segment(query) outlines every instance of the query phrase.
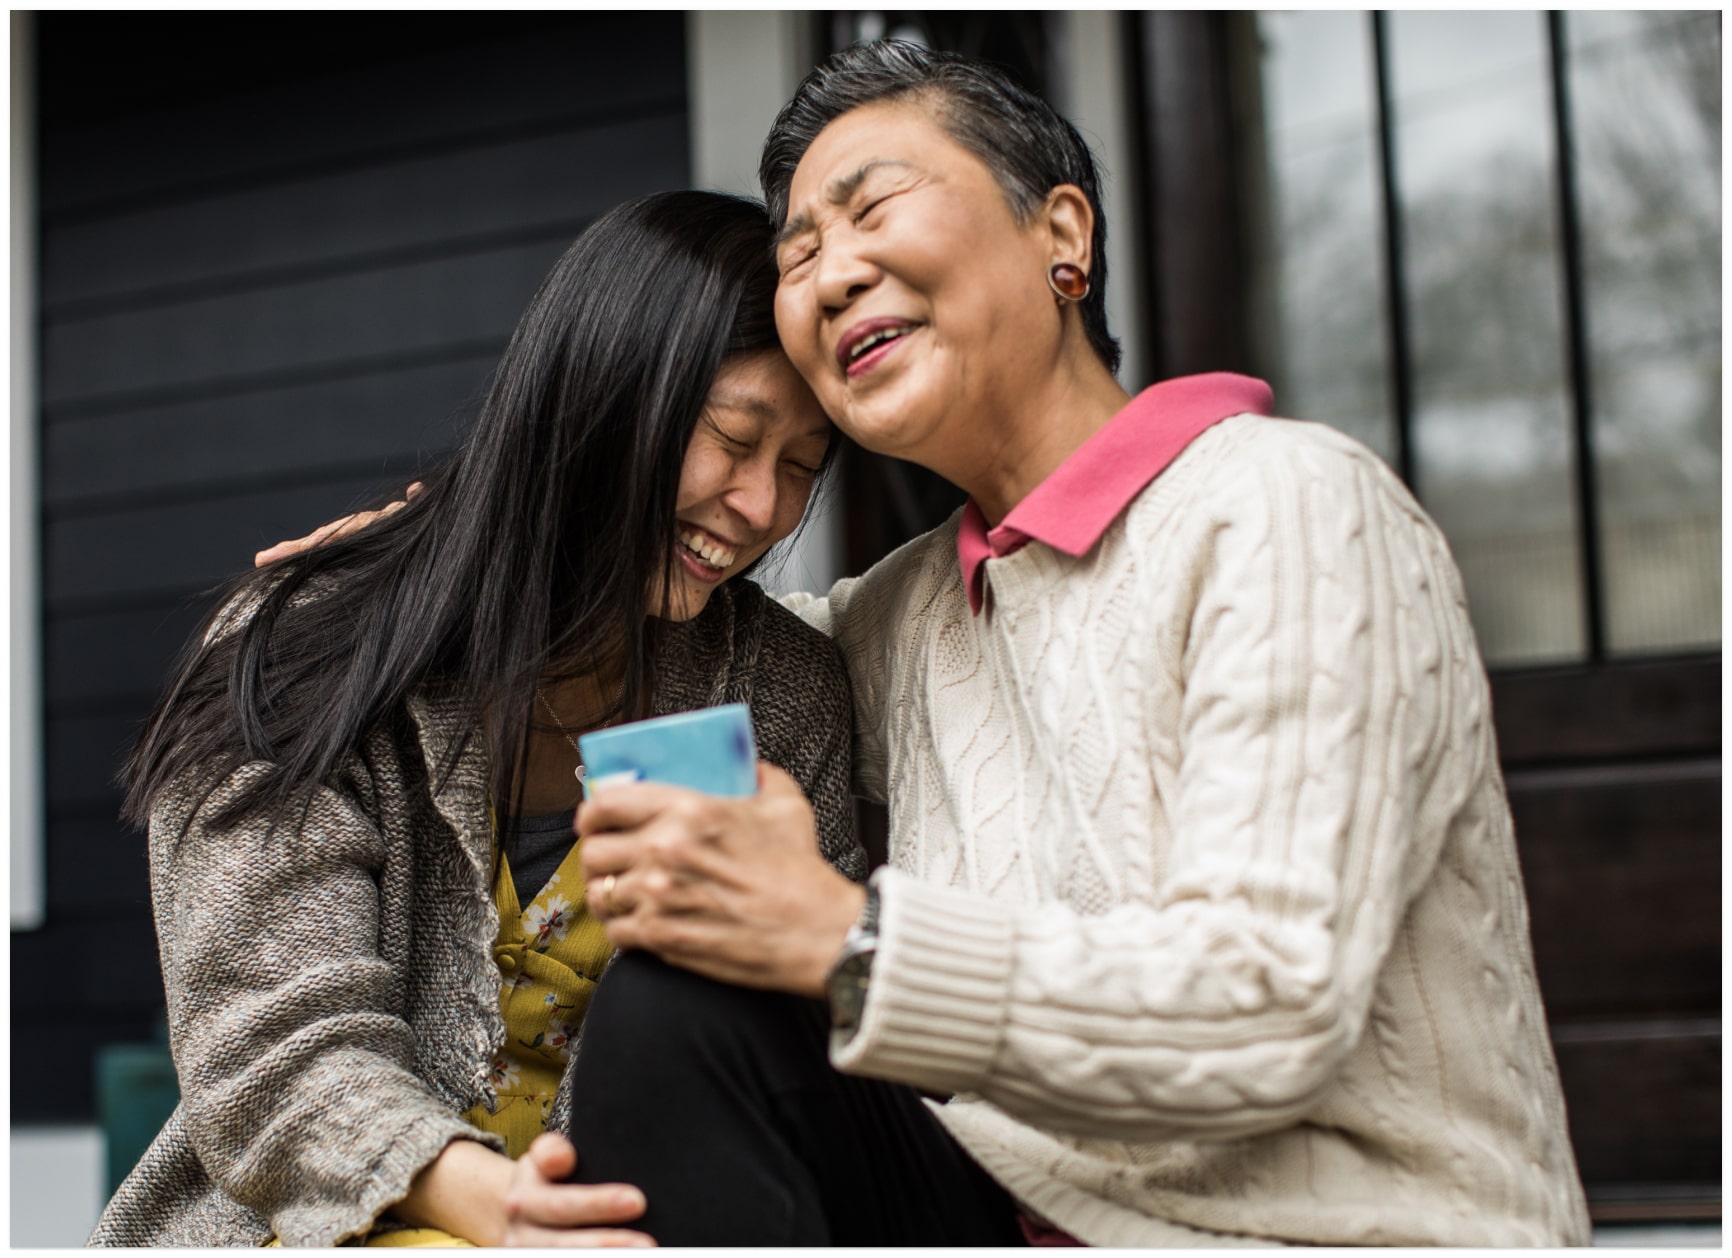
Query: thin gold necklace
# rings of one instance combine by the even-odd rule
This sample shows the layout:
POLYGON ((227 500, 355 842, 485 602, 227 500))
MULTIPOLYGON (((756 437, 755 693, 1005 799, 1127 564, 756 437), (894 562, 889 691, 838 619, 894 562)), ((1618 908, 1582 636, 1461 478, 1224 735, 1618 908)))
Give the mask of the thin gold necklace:
MULTIPOLYGON (((574 772, 575 777, 580 785, 585 783, 587 771, 578 742, 563 723, 542 689, 538 684, 536 691, 539 700, 546 709, 562 735, 571 746, 579 760, 574 772)), ((614 702, 616 707, 623 698, 625 684, 623 678, 620 688, 614 702)), ((612 724, 615 718, 611 718, 597 728, 606 728, 612 724)))

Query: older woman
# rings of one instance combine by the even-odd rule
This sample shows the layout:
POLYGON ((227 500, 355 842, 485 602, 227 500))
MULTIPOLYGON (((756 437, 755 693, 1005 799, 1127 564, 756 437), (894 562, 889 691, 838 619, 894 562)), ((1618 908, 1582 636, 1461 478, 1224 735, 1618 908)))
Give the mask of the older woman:
POLYGON ((1582 1243, 1588 1230, 1527 936, 1525 905, 1479 658, 1445 539, 1375 456, 1330 428, 1267 417, 1267 390, 1238 376, 1168 381, 1131 399, 1118 387, 1102 306, 1104 225, 1087 147, 1055 112, 980 64, 903 45, 875 44, 837 54, 807 78, 769 136, 761 172, 778 235, 778 328, 791 358, 836 422, 868 448, 924 464, 969 491, 966 510, 803 611, 843 647, 857 707, 856 785, 889 803, 891 862, 862 890, 816 858, 810 814, 785 783, 741 803, 639 784, 608 792, 579 811, 588 876, 615 878, 607 932, 630 956, 601 987, 575 1075, 572 1132, 588 1174, 639 1184, 650 1204, 641 1226, 664 1242, 999 1243, 1013 1221, 1031 1237, 1118 1246, 1256 1243, 1500 1245, 1582 1243), (826 1063, 817 1000, 827 994, 833 1026, 826 1063))

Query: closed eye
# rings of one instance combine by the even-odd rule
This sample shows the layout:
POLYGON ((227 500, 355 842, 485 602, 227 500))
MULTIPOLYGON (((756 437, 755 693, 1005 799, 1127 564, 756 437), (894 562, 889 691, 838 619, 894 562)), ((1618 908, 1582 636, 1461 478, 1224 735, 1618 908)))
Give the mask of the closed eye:
POLYGON ((887 196, 878 198, 867 203, 854 216, 854 222, 857 226, 863 225, 866 218, 885 203, 889 199, 887 196))
POLYGON ((706 425, 716 437, 729 447, 735 450, 744 452, 753 449, 753 443, 736 436, 730 433, 719 425, 714 419, 706 415, 704 421, 706 425))
POLYGON ((780 273, 782 277, 786 277, 804 266, 817 256, 817 251, 816 247, 808 247, 789 254, 782 263, 780 273))

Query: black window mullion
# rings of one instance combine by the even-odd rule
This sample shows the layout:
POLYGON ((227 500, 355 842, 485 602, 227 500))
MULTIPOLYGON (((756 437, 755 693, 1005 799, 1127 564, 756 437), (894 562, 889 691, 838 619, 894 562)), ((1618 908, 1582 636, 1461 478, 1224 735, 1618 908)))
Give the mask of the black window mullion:
POLYGON ((1572 113, 1568 76, 1569 66, 1564 13, 1549 11, 1547 21, 1557 162, 1558 213, 1567 367, 1572 404, 1575 479, 1588 656, 1595 663, 1605 658, 1605 625, 1596 464, 1592 422, 1593 406, 1572 113))
POLYGON ((1417 493, 1414 462, 1411 341, 1407 317, 1408 299, 1394 133, 1393 92, 1390 70, 1386 13, 1376 10, 1371 14, 1377 99, 1378 154, 1381 182, 1392 406, 1394 413, 1394 465, 1402 480, 1417 493))

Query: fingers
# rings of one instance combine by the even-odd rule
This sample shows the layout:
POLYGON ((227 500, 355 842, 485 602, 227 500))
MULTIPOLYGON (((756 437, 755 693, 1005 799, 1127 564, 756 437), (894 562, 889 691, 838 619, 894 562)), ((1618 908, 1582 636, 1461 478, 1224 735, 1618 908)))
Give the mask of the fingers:
POLYGON ((587 884, 585 900, 592 915, 605 924, 631 913, 633 906, 620 898, 617 887, 618 876, 611 873, 587 884))
POLYGON ((259 566, 312 549, 333 537, 346 535, 364 527, 382 513, 369 512, 349 515, 328 523, 301 538, 280 542, 255 555, 255 566, 259 566))
POLYGON ((580 835, 587 836, 610 832, 636 829, 660 814, 676 807, 701 809, 709 797, 683 788, 648 782, 635 782, 610 786, 582 803, 577 813, 576 828, 580 835))
POLYGON ((681 913, 701 910, 709 904, 705 889, 713 884, 733 885, 735 880, 709 844, 691 842, 689 834, 673 826, 654 822, 629 836, 597 835, 582 840, 580 855, 586 883, 586 897, 591 913, 610 924, 643 908, 658 913, 681 913))
POLYGON ((632 1186, 619 1184, 591 1185, 552 1183, 531 1178, 528 1183, 514 1184, 505 1201, 508 1224, 517 1223, 530 1227, 553 1228, 608 1226, 627 1223, 642 1216, 648 1206, 641 1191, 632 1186))
POLYGON ((585 878, 593 885, 610 874, 622 874, 631 868, 642 845, 639 838, 594 833, 583 840, 578 850, 585 878))
POLYGON ((768 761, 760 760, 758 764, 758 782, 760 794, 771 797, 787 796, 791 793, 804 800, 804 794, 797 780, 780 767, 768 761))
POLYGON ((303 552, 316 546, 327 538, 334 529, 353 519, 353 516, 347 516, 327 524, 300 538, 279 542, 270 547, 255 554, 254 561, 256 567, 303 552))
POLYGON ((664 915, 688 912, 700 906, 700 898, 691 894, 690 880, 664 869, 651 867, 622 874, 607 874, 587 885, 586 900, 590 913, 610 928, 637 913, 664 915))
POLYGON ((574 1148, 566 1138, 556 1133, 544 1132, 532 1142, 524 1156, 543 1179, 560 1183, 575 1170, 577 1159, 574 1148))
POLYGON ((378 511, 354 513, 328 523, 300 538, 279 542, 255 554, 253 564, 257 567, 310 550, 331 539, 348 536, 399 510, 425 490, 423 483, 417 481, 407 487, 404 499, 394 501, 378 511))
POLYGON ((577 1159, 570 1142, 553 1132, 539 1135, 518 1163, 504 1202, 506 1218, 505 1244, 518 1246, 643 1247, 654 1243, 644 1234, 613 1226, 641 1218, 648 1204, 640 1190, 628 1184, 579 1185, 562 1182, 575 1170, 577 1159))

